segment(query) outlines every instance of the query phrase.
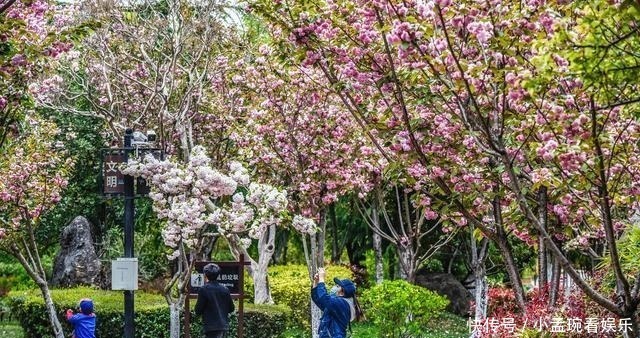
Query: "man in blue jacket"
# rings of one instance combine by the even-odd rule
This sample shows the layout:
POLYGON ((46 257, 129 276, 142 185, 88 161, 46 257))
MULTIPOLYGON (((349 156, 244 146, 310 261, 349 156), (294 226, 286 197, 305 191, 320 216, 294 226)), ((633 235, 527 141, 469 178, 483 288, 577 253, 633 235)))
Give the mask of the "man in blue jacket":
POLYGON ((353 282, 347 279, 341 280, 337 278, 333 280, 336 284, 330 293, 327 292, 324 280, 326 274, 324 268, 319 268, 318 272, 314 278, 314 284, 311 292, 311 296, 314 303, 323 311, 318 330, 319 338, 345 338, 348 325, 355 317, 355 307, 347 299, 354 297, 356 288, 353 282))
POLYGON ((206 338, 223 338, 229 329, 229 320, 228 315, 235 310, 235 307, 228 289, 216 281, 220 273, 220 269, 218 265, 211 263, 202 268, 207 281, 207 283, 199 289, 198 296, 195 307, 195 314, 203 316, 203 330, 206 338))

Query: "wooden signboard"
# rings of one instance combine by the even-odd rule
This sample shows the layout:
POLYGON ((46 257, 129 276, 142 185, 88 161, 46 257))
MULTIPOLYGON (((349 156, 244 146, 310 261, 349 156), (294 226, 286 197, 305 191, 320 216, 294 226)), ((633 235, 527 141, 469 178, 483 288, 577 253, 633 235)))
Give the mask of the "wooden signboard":
POLYGON ((210 263, 214 263, 218 265, 221 270, 217 280, 220 284, 226 286, 230 291, 232 299, 238 299, 238 329, 237 327, 238 338, 243 338, 243 322, 244 310, 243 306, 244 294, 244 266, 251 264, 244 261, 244 255, 240 255, 239 261, 212 262, 208 261, 200 261, 194 262, 194 270, 191 275, 189 286, 189 294, 185 302, 184 329, 184 338, 190 338, 190 324, 191 320, 190 305, 190 299, 197 299, 199 288, 204 286, 205 278, 203 271, 204 266, 210 263))

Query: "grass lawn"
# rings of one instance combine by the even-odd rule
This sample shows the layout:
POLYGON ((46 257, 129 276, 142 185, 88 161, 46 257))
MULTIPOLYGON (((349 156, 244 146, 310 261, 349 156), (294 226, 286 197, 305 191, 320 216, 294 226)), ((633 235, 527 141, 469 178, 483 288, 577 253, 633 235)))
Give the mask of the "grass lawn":
MULTIPOLYGON (((418 338, 465 338, 469 336, 467 320, 458 316, 445 313, 438 318, 433 320, 431 325, 425 328, 422 335, 418 338)), ((352 324, 352 331, 351 337, 364 338, 376 338, 380 337, 378 330, 371 322, 360 323, 352 324)), ((310 332, 298 329, 290 329, 283 334, 280 338, 311 338, 310 332)))
POLYGON ((21 338, 23 337, 23 333, 22 329, 18 323, 16 322, 0 322, 0 337, 7 338, 21 338))

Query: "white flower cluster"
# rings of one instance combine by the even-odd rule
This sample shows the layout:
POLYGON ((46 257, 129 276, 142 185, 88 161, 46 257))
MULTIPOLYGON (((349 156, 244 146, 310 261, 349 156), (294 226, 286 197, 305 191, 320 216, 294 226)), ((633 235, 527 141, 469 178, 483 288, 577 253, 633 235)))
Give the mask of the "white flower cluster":
POLYGON ((240 163, 235 161, 232 161, 229 166, 230 170, 230 177, 241 186, 245 187, 249 185, 250 179, 249 173, 247 169, 240 163))
POLYGON ((153 189, 149 195, 154 203, 154 209, 160 219, 167 219, 167 224, 162 233, 165 245, 177 250, 170 255, 170 259, 177 258, 179 245, 183 243, 188 247, 193 247, 197 242, 201 230, 208 225, 218 225, 225 217, 222 209, 207 210, 207 204, 223 197, 233 195, 236 191, 238 184, 234 179, 219 172, 211 167, 211 160, 202 147, 195 147, 191 154, 189 163, 185 165, 179 165, 168 160, 160 161, 148 155, 143 161, 131 160, 122 170, 123 174, 144 177, 153 189))
POLYGON ((317 231, 317 229, 315 221, 311 219, 298 215, 296 215, 293 220, 292 225, 299 233, 304 234, 314 235, 317 231))
MULTIPOLYGON (((288 204, 286 197, 286 192, 280 190, 270 185, 255 183, 250 183, 246 197, 241 193, 236 193, 232 198, 231 207, 224 210, 224 220, 221 225, 223 231, 236 234, 241 233, 246 233, 249 238, 259 239, 271 225, 277 225, 281 223, 280 214, 285 211, 288 204)), ((243 244, 250 244, 250 241, 243 244)))
MULTIPOLYGON (((121 170, 124 174, 144 177, 152 188, 150 196, 154 203, 154 208, 159 218, 167 220, 167 224, 162 233, 165 244, 176 250, 169 256, 170 260, 179 257, 179 247, 181 243, 189 247, 195 246, 203 229, 210 225, 217 226, 219 233, 226 236, 241 235, 241 245, 246 248, 251 245, 252 239, 259 239, 270 226, 281 224, 281 215, 286 209, 288 204, 286 192, 265 184, 251 183, 248 170, 238 162, 230 162, 228 176, 211 167, 211 161, 203 147, 197 146, 191 153, 189 163, 181 165, 166 160, 160 161, 148 155, 143 161, 132 160, 121 170), (229 200, 221 198, 231 196, 229 200)), ((312 230, 315 224, 310 220, 312 230)))
POLYGON ((285 210, 288 204, 287 195, 286 191, 281 191, 271 185, 256 183, 251 183, 249 186, 249 192, 247 199, 251 204, 260 209, 267 209, 273 212, 280 212, 285 210))

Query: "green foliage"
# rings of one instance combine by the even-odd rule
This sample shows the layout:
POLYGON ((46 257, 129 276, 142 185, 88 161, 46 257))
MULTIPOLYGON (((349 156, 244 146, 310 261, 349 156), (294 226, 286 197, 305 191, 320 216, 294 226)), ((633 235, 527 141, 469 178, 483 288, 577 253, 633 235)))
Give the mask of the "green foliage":
POLYGON ((59 236, 50 234, 59 234, 62 228, 79 215, 85 216, 93 225, 97 225, 99 220, 100 206, 102 199, 99 194, 97 181, 100 171, 100 149, 104 147, 104 141, 101 135, 104 123, 97 118, 73 115, 58 111, 45 111, 41 113, 56 123, 61 132, 57 137, 57 141, 64 145, 64 147, 74 159, 75 165, 69 177, 68 185, 65 190, 60 203, 43 217, 38 234, 38 242, 47 246, 58 243, 59 236))
MULTIPOLYGON (((144 198, 135 200, 136 206, 134 250, 138 256, 140 267, 140 278, 145 281, 150 281, 165 274, 171 264, 165 256, 171 252, 164 243, 161 232, 163 228, 162 221, 158 219, 152 209, 152 203, 150 199, 144 198)), ((111 200, 106 203, 108 213, 113 215, 107 220, 106 229, 103 234, 101 246, 103 259, 114 259, 121 256, 124 250, 123 239, 122 219, 124 216, 124 210, 122 200, 111 200)))
POLYGON ((25 336, 24 335, 21 328, 18 324, 14 322, 8 323, 4 323, 0 322, 0 337, 7 338, 22 338, 25 336))
POLYGON ((24 268, 18 263, 8 263, 0 262, 0 297, 5 296, 8 292, 12 290, 16 290, 32 288, 36 287, 35 283, 32 280, 26 272, 24 268))
POLYGON ((423 328, 428 326, 430 319, 437 317, 443 312, 448 303, 446 298, 422 287, 413 285, 403 280, 394 280, 381 283, 364 292, 361 298, 366 316, 380 329, 380 335, 384 337, 412 337, 419 334, 423 328))
MULTIPOLYGON (((287 305, 292 311, 292 317, 295 324, 304 327, 310 327, 310 298, 311 282, 308 271, 307 266, 303 265, 283 265, 269 267, 269 283, 271 290, 273 299, 276 304, 280 304, 287 305)), ((343 278, 351 278, 351 272, 348 268, 341 266, 329 266, 325 268, 327 272, 326 281, 330 288, 333 284, 334 277, 343 278)), ((245 293, 248 295, 253 295, 253 281, 247 277, 245 285, 245 293)))
MULTIPOLYGON (((630 279, 637 275, 640 270, 640 260, 637 259, 640 257, 640 227, 635 226, 631 226, 617 242, 617 247, 620 260, 620 264, 623 271, 630 279)), ((613 287, 615 286, 615 278, 614 273, 611 268, 611 255, 604 255, 602 261, 598 264, 597 268, 604 273, 604 285, 609 284, 613 287)))
MULTIPOLYGON (((64 311, 69 308, 76 309, 80 298, 93 298, 98 319, 97 337, 111 337, 118 336, 123 330, 123 322, 122 293, 118 292, 98 290, 85 287, 80 288, 52 290, 52 296, 60 319, 64 324, 65 333, 71 333, 71 328, 63 318, 64 311)), ((135 297, 136 325, 136 337, 142 338, 146 337, 160 338, 169 336, 169 311, 165 299, 159 295, 137 292, 135 297)), ((34 337, 52 337, 43 301, 39 291, 35 290, 11 292, 9 296, 12 310, 19 320, 27 338, 34 337)), ((285 306, 273 306, 265 305, 257 306, 246 304, 244 308, 244 327, 246 336, 260 338, 277 337, 285 328, 291 311, 285 306)), ((201 329, 201 322, 197 318, 192 322, 191 331, 197 335, 201 329)), ((237 324, 237 319, 235 315, 231 317, 232 334, 234 334, 237 324)))

